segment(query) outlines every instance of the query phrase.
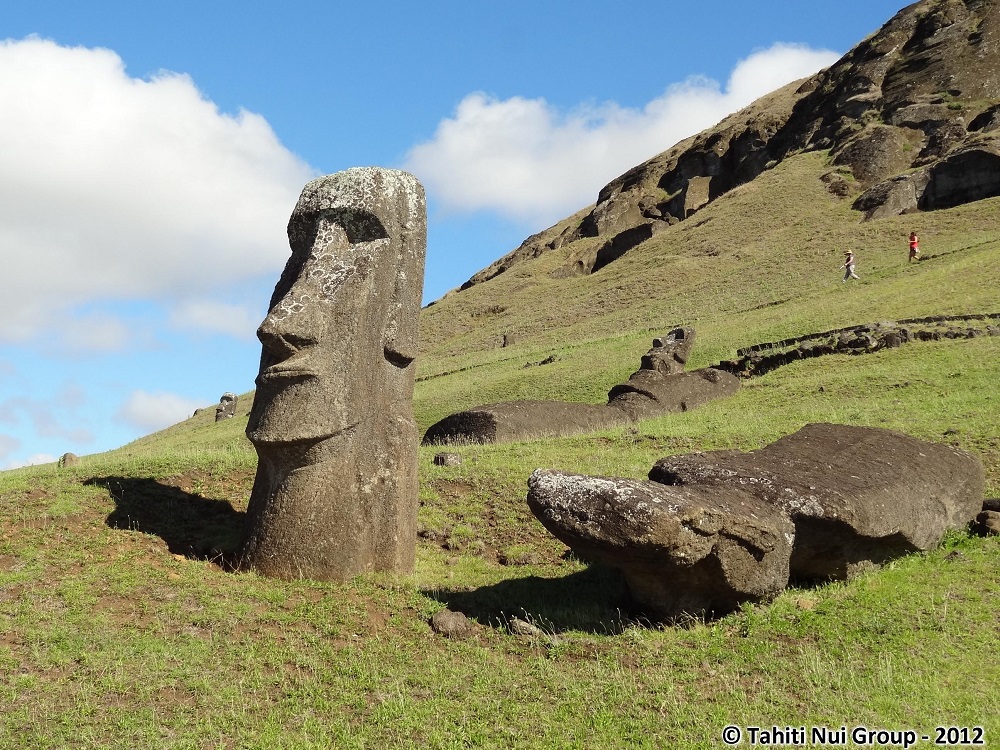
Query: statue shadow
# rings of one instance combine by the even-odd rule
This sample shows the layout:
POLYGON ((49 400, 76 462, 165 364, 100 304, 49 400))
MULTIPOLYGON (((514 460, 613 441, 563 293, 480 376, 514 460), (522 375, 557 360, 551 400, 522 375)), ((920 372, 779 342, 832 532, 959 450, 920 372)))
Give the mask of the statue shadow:
POLYGON ((538 576, 510 579, 471 590, 425 589, 422 593, 446 605, 450 610, 460 612, 484 625, 501 628, 508 628, 513 617, 527 621, 549 634, 572 630, 597 634, 618 634, 636 623, 653 624, 634 608, 625 580, 617 570, 594 563, 584 570, 559 578, 543 578, 538 576))
POLYGON ((157 536, 163 539, 171 553, 194 559, 209 560, 226 569, 232 569, 238 547, 242 539, 246 521, 246 514, 233 508, 228 501, 207 498, 149 478, 133 478, 116 476, 90 478, 85 484, 105 488, 117 506, 107 517, 106 523, 109 528, 137 531, 157 536))

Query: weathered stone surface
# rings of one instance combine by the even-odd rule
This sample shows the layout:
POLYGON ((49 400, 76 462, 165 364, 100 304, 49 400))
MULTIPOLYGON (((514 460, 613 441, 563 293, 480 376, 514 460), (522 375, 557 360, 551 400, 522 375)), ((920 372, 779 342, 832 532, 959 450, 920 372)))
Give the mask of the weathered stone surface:
POLYGON ((546 639, 550 637, 542 628, 528 621, 513 616, 508 623, 508 629, 512 634, 534 638, 539 638, 546 639))
POLYGON ((545 527, 585 559, 595 560, 620 568, 637 602, 660 615, 722 614, 744 602, 770 598, 791 580, 841 579, 905 553, 928 549, 937 544, 947 529, 965 527, 981 509, 985 475, 980 460, 962 451, 883 429, 816 424, 751 453, 728 451, 663 458, 654 465, 647 481, 585 476, 538 469, 529 478, 528 506, 545 527))
POLYGON ((272 296, 269 312, 258 332, 263 348, 256 394, 246 433, 258 451, 259 466, 248 510, 248 529, 241 552, 241 565, 272 577, 340 580, 367 571, 411 571, 415 557, 417 489, 417 434, 411 406, 426 239, 426 213, 423 189, 411 174, 378 168, 357 168, 311 181, 304 188, 287 227, 292 253, 272 296))
POLYGON ((449 609, 443 609, 433 615, 430 621, 431 627, 435 633, 451 638, 461 639, 470 635, 474 628, 473 624, 464 613, 453 611, 449 609))
POLYGON ((79 457, 73 453, 69 452, 61 456, 58 461, 58 466, 61 468, 66 468, 75 466, 79 464, 79 457))
POLYGON ((898 173, 909 167, 911 160, 906 154, 907 139, 905 129, 884 125, 870 128, 849 142, 836 154, 833 163, 839 166, 848 166, 857 180, 862 184, 869 185, 898 173))
POLYGON ((585 559, 598 561, 621 569, 635 601, 651 612, 664 617, 703 613, 721 615, 738 607, 741 602, 766 600, 780 592, 787 583, 794 528, 788 518, 742 489, 719 494, 714 488, 672 487, 648 481, 579 475, 539 469, 529 477, 527 502, 531 511, 547 529, 585 559))
POLYGON ((683 412, 719 398, 727 397, 735 393, 740 387, 739 378, 730 373, 711 368, 689 372, 674 373, 665 375, 652 370, 639 370, 631 376, 628 382, 614 387, 609 393, 609 406, 627 414, 631 421, 671 413, 683 412))
POLYGON ((592 273, 597 271, 623 256, 630 250, 650 238, 667 225, 661 221, 654 220, 644 222, 627 229, 616 235, 607 243, 600 247, 596 253, 590 269, 592 273))
POLYGON ((927 210, 947 208, 1000 195, 1000 142, 992 141, 988 143, 978 143, 955 151, 929 169, 929 180, 920 200, 920 209, 927 210))
POLYGON ((225 392, 221 397, 215 413, 215 421, 218 422, 234 417, 238 402, 238 398, 235 393, 225 392))
POLYGON ((868 189, 857 198, 852 206, 856 210, 863 212, 867 219, 876 219, 908 213, 918 210, 920 200, 930 178, 926 171, 917 172, 893 177, 868 189))
POLYGON ((748 453, 727 452, 668 457, 656 462, 648 477, 653 481, 676 487, 693 487, 723 493, 745 491, 788 516, 795 524, 796 540, 790 565, 793 580, 846 579, 859 570, 906 553, 936 546, 947 529, 965 527, 982 507, 985 471, 977 458, 958 449, 883 429, 814 423, 759 450, 748 453))
POLYGON ((422 441, 424 445, 502 442, 546 436, 571 434, 599 429, 621 423, 623 419, 621 413, 608 409, 606 405, 599 405, 552 401, 526 400, 479 406, 450 415, 431 426, 426 432, 422 441))
POLYGON ((972 527, 975 532, 983 536, 992 535, 1000 535, 1000 512, 992 510, 982 510, 976 517, 972 527))
POLYGON ((674 328, 664 336, 653 339, 653 347, 641 358, 640 369, 657 371, 662 374, 667 374, 683 372, 695 340, 695 330, 688 326, 674 328))

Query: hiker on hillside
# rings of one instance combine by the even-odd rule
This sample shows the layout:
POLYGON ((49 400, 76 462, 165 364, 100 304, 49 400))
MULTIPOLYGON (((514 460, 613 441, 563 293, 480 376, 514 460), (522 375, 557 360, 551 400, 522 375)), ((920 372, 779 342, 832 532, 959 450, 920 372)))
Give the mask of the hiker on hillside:
POLYGON ((915 232, 911 232, 909 238, 909 262, 916 260, 920 261, 919 248, 919 238, 915 232))
POLYGON ((849 251, 845 251, 845 261, 842 267, 845 269, 845 273, 843 281, 845 282, 852 278, 855 279, 859 279, 855 272, 855 261, 853 252, 849 251))

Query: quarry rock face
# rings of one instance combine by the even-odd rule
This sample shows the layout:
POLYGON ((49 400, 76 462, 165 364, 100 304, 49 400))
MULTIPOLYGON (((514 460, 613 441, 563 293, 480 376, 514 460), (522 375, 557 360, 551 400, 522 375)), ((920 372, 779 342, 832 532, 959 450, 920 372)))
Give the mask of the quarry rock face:
POLYGON ((260 459, 248 510, 248 529, 241 551, 241 566, 271 577, 340 580, 368 571, 410 571, 415 557, 417 490, 417 434, 412 405, 418 321, 426 246, 426 209, 423 189, 411 174, 379 168, 356 168, 312 181, 305 186, 288 224, 291 255, 271 298, 269 313, 257 331, 263 347, 255 397, 246 432, 260 459))
POLYGON ((670 413, 685 411, 715 399, 732 395, 739 387, 739 378, 729 373, 709 368, 691 372, 683 371, 695 339, 694 328, 678 326, 663 336, 654 339, 652 348, 642 357, 640 369, 624 384, 616 386, 610 391, 608 403, 600 405, 553 401, 528 400, 484 405, 452 414, 431 426, 422 439, 424 445, 456 443, 490 443, 591 431, 670 413))
POLYGON ((881 429, 817 423, 754 452, 725 451, 663 458, 654 465, 647 481, 582 476, 539 470, 529 479, 528 506, 546 528, 584 558, 600 561, 621 569, 638 604, 663 616, 728 613, 743 601, 759 601, 777 593, 787 582, 844 579, 903 554, 933 548, 948 529, 967 526, 983 509, 984 473, 980 460, 961 450, 881 429))
POLYGON ((486 281, 521 263, 570 245, 566 266, 551 273, 553 279, 600 271, 667 227, 685 221, 724 194, 801 152, 826 151, 840 174, 831 186, 868 220, 951 207, 1000 195, 1000 0, 922 0, 905 7, 833 65, 806 80, 792 83, 617 177, 599 191, 595 204, 527 239, 520 246, 471 278, 462 288, 486 281))

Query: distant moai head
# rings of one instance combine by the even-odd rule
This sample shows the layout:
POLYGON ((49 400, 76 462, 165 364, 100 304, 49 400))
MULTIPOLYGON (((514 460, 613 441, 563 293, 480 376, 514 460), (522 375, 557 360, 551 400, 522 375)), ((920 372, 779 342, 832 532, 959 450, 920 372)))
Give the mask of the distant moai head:
POLYGON ((417 314, 421 300, 426 234, 424 189, 411 174, 398 171, 363 166, 310 181, 304 188, 287 226, 291 255, 271 298, 270 310, 257 332, 263 346, 256 396, 246 434, 256 444, 291 443, 322 439, 341 432, 366 419, 383 401, 399 399, 401 391, 412 390, 412 368, 406 368, 417 354, 417 314))
POLYGON ((219 422, 234 417, 238 399, 234 393, 226 392, 220 397, 220 401, 216 408, 215 422, 219 422))

